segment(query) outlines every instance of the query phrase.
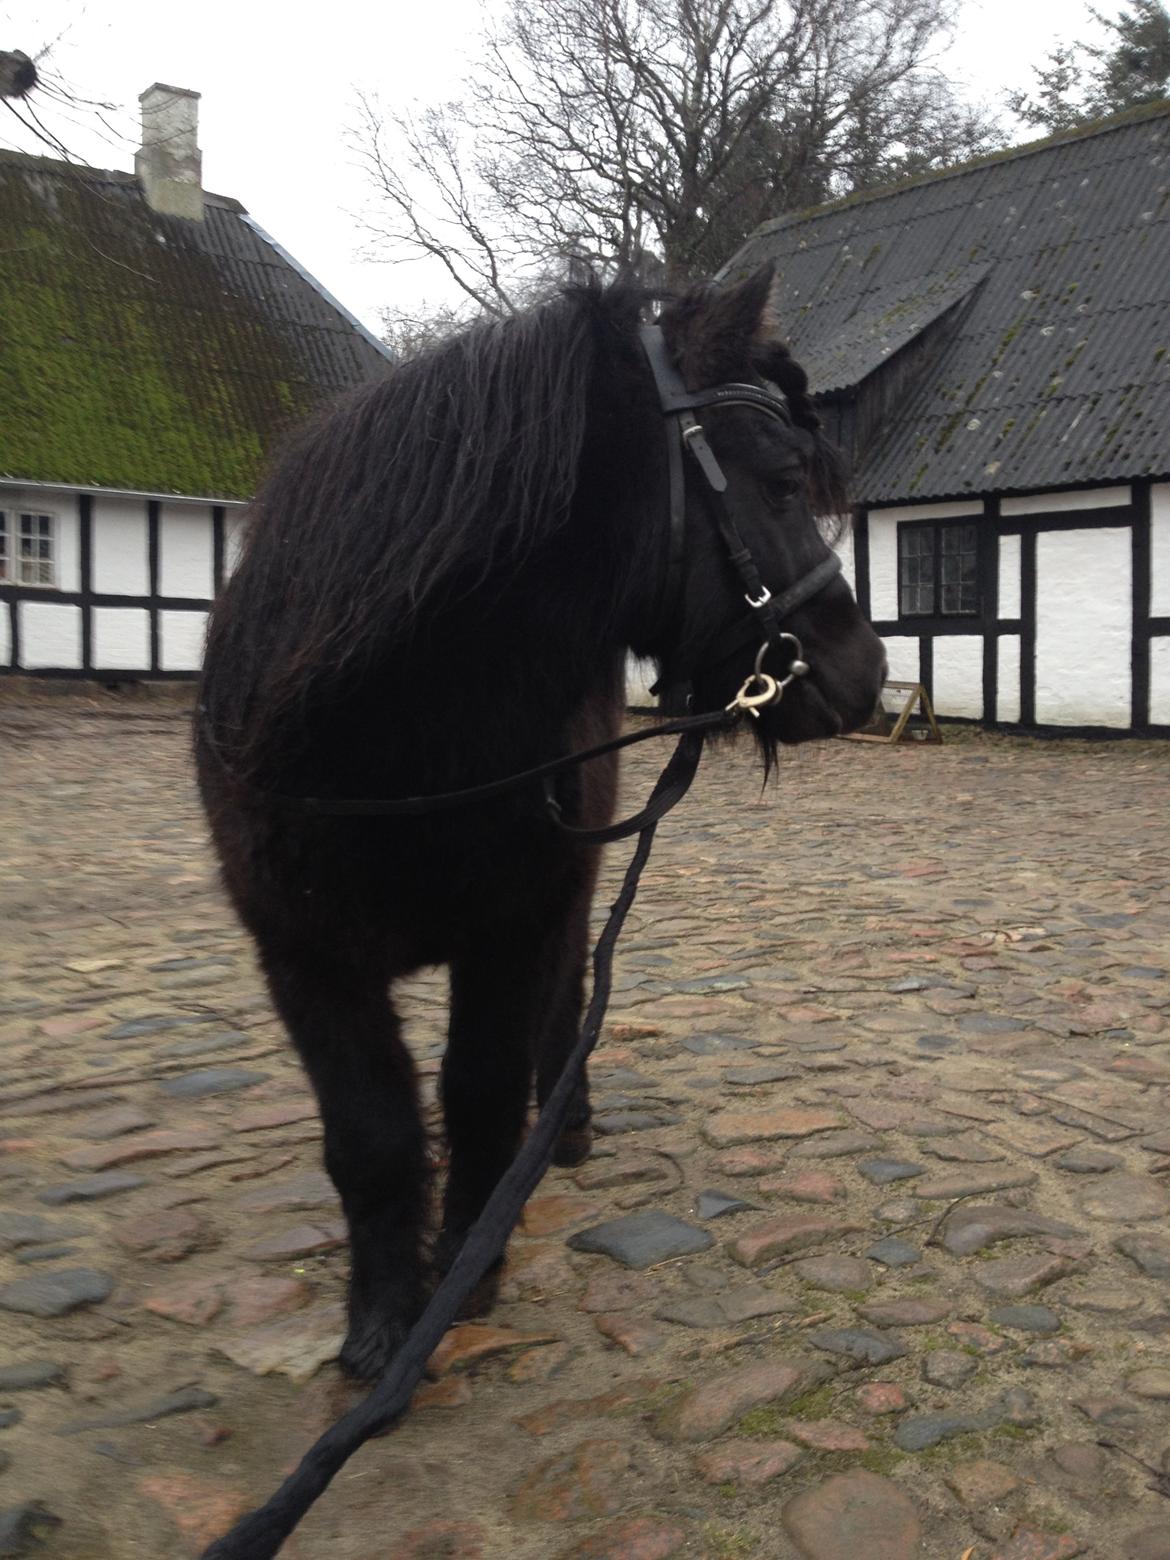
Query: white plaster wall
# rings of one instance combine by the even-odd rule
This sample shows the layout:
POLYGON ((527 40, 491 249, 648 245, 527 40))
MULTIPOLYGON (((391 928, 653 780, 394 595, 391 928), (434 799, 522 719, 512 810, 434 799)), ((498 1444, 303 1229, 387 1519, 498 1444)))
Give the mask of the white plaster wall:
POLYGON ((906 520, 933 519, 942 520, 983 516, 984 508, 981 500, 958 501, 896 506, 870 512, 871 523, 875 517, 895 523, 906 520))
POLYGON ((92 661, 95 668, 103 670, 150 670, 150 641, 149 614, 145 609, 97 607, 92 611, 92 661))
POLYGON ((79 591, 81 586, 80 543, 80 525, 77 495, 62 493, 58 499, 46 494, 48 501, 25 506, 30 510, 55 514, 55 531, 58 566, 56 576, 57 588, 66 591, 79 591))
POLYGON ((856 597, 856 578, 854 540, 851 528, 846 528, 834 544, 834 548, 842 562, 842 574, 856 597))
POLYGON ((1170 637, 1160 636, 1150 640, 1150 720, 1152 724, 1170 725, 1170 637))
POLYGON ((897 511, 880 511, 869 516, 870 613, 874 621, 888 621, 898 618, 898 597, 896 521, 889 517, 897 511))
POLYGON ((982 677, 983 635, 934 636, 933 645, 933 703, 937 714, 982 719, 984 714, 982 677))
POLYGON ((46 602, 23 601, 18 604, 21 666, 30 669, 54 668, 63 669, 79 668, 82 663, 81 638, 81 610, 78 606, 46 602))
POLYGON ((1036 670, 1035 716, 1038 724, 1129 726, 1131 717, 1131 647, 1132 631, 1131 530, 1127 527, 1041 532, 1037 538, 1036 670))
POLYGON ((208 614, 196 611, 164 610, 159 613, 160 667, 166 671, 198 670, 202 659, 208 614))
POLYGON ((656 679, 656 668, 652 661, 640 659, 630 655, 626 661, 625 701, 627 705, 638 707, 657 707, 657 697, 649 693, 650 686, 656 679))
POLYGON ((918 683, 920 671, 920 649, 918 636, 887 636, 883 640, 889 664, 888 680, 918 683))
POLYGON ((11 665, 11 626, 10 611, 7 603, 0 603, 0 665, 11 665))
POLYGON ((1151 616, 1170 616, 1170 485, 1161 484, 1151 487, 1151 616))
POLYGON ((1021 652, 1021 641, 1018 635, 1000 635, 998 641, 997 693, 995 718, 1002 722, 1018 722, 1020 718, 1021 652))
POLYGON ((1001 502, 1001 516, 1016 516, 1037 513, 1054 513, 1123 506, 1131 501, 1131 488, 1127 485, 1098 489, 1084 489, 1042 493, 1005 498, 1001 502))
POLYGON ((999 538, 999 567, 998 616, 1002 619, 1018 619, 1021 614, 1021 540, 1019 536, 1010 535, 999 538))
POLYGON ((229 510, 225 518, 224 572, 226 580, 233 572, 238 562, 244 539, 246 524, 244 513, 240 511, 233 512, 229 510))
POLYGON ((159 537, 160 559, 160 595, 211 600, 213 593, 213 536, 211 512, 209 506, 166 502, 160 505, 159 537))
POLYGON ((99 495, 94 498, 92 513, 92 579, 94 591, 103 594, 136 595, 147 596, 149 588, 147 500, 99 495))

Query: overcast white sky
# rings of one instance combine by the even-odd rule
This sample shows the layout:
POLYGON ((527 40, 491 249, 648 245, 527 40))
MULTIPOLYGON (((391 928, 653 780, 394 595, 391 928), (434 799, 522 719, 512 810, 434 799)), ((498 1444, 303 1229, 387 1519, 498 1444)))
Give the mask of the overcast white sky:
MULTIPOLYGON (((381 305, 439 295, 442 284, 416 266, 392 267, 358 257, 362 239, 353 218, 366 199, 365 184, 345 143, 358 91, 380 94, 386 101, 437 101, 454 94, 469 62, 481 9, 479 0, 337 0, 310 8, 301 0, 183 0, 0 0, 0 48, 20 48, 34 56, 51 45, 46 67, 81 97, 122 105, 105 127, 93 110, 64 108, 42 93, 30 100, 43 120, 78 157, 96 165, 130 170, 137 141, 138 94, 155 80, 198 90, 205 188, 240 199, 258 222, 371 328, 378 329, 381 305)), ((1094 33, 1085 4, 1063 0, 963 0, 960 32, 944 67, 977 99, 999 105, 1006 89, 1029 81, 1031 68, 1057 41, 1094 33)), ((0 115, 0 144, 44 152, 7 113, 0 115)))

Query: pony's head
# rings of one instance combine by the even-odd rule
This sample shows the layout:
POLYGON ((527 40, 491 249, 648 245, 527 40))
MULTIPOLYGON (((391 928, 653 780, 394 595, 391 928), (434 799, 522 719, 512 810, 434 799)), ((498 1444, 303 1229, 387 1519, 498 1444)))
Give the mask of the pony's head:
POLYGON ((786 684, 781 698, 752 722, 767 755, 778 742, 796 742, 858 728, 874 710, 886 669, 883 645, 858 609, 850 588, 833 569, 828 538, 845 523, 846 503, 840 459, 822 434, 804 374, 782 342, 773 305, 773 275, 769 266, 732 288, 696 288, 666 306, 659 321, 672 364, 697 402, 719 387, 749 386, 765 393, 754 402, 729 390, 725 398, 697 405, 676 430, 672 413, 663 414, 663 439, 679 439, 689 447, 681 457, 686 532, 673 602, 667 604, 658 654, 665 688, 687 687, 695 711, 725 706, 756 670, 786 684), (764 615, 749 603, 742 557, 736 566, 736 531, 772 603, 780 605, 770 644, 764 615), (799 604, 784 607, 785 594, 801 595, 802 581, 813 588, 799 604))

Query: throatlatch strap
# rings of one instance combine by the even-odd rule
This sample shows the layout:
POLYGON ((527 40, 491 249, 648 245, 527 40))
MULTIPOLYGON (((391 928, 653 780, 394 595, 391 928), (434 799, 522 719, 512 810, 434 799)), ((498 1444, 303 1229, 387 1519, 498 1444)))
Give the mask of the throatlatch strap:
MULTIPOLYGON (((366 1441, 392 1426, 406 1410, 429 1359, 472 1290, 504 1250, 523 1207, 551 1164, 553 1149, 566 1120, 580 1076, 600 1034, 610 992, 613 952, 651 849, 657 824, 653 821, 642 830, 619 892, 593 952, 593 992, 578 1040, 519 1154, 500 1180, 428 1306, 370 1396, 323 1434, 268 1502, 246 1516, 204 1552, 202 1560, 271 1560, 299 1521, 348 1460, 366 1441)), ((657 783, 652 801, 677 778, 677 770, 692 762, 683 749, 702 741, 685 735, 657 783)))

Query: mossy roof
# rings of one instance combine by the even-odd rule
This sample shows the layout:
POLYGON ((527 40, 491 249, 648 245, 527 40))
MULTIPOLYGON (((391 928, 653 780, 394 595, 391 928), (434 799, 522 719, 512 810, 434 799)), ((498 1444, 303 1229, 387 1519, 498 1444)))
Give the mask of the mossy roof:
POLYGON ((0 151, 0 476, 19 480, 230 499, 250 497, 266 454, 285 431, 315 406, 384 369, 387 359, 374 340, 254 225, 239 202, 208 194, 202 223, 158 215, 148 207, 135 177, 0 151))
POLYGON ((870 504, 1122 481, 1170 475, 1170 101, 942 172, 771 221, 753 235, 725 270, 733 277, 771 259, 781 279, 781 315, 797 356, 808 361, 813 389, 824 396, 873 393, 885 410, 876 434, 857 460, 857 499, 870 504), (932 344, 894 397, 881 391, 880 381, 903 348, 917 339, 932 344))

